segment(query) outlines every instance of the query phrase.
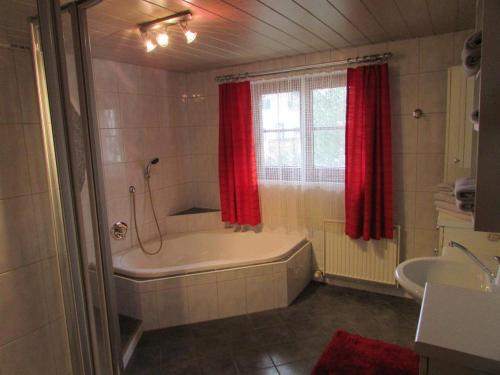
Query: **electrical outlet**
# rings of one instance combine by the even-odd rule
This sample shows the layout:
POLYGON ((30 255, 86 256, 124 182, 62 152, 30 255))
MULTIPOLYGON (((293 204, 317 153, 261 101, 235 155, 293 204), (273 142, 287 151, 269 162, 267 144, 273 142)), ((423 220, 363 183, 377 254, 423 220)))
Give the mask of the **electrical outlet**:
POLYGON ((488 233, 487 238, 490 241, 495 242, 500 241, 500 233, 488 233))

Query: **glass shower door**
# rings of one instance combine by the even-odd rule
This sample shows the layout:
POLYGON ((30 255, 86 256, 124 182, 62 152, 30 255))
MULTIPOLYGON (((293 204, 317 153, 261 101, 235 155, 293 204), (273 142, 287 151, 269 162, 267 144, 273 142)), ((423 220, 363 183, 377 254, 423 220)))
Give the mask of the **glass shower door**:
POLYGON ((118 374, 120 370, 118 326, 108 239, 101 223, 107 221, 101 205, 101 177, 96 167, 99 156, 94 148, 93 117, 90 102, 88 80, 89 72, 85 70, 86 51, 82 42, 86 39, 82 32, 84 25, 85 2, 78 4, 70 3, 60 9, 57 3, 40 1, 40 15, 32 21, 31 29, 38 95, 49 181, 50 200, 61 273, 66 275, 62 288, 64 295, 68 340, 71 350, 74 373, 93 374, 118 374))

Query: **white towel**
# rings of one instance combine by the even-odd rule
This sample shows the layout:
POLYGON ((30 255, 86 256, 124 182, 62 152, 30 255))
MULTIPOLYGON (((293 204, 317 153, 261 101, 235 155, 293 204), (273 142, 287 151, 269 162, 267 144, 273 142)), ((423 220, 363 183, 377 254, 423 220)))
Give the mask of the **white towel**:
POLYGON ((467 77, 475 76, 479 72, 481 63, 481 52, 480 48, 475 50, 468 50, 470 51, 463 50, 462 61, 463 68, 465 73, 467 77))
POLYGON ((464 202, 457 199, 456 202, 456 206, 460 211, 467 212, 473 212, 475 206, 474 201, 468 201, 464 202))
POLYGON ((442 208, 437 208, 438 213, 439 212, 442 212, 448 215, 461 220, 466 221, 472 221, 472 214, 470 213, 461 212, 453 210, 449 210, 442 208))
POLYGON ((455 183, 454 193, 457 200, 467 203, 473 202, 475 198, 476 184, 474 178, 470 177, 462 177, 464 178, 457 179, 455 183))
POLYGON ((453 193, 454 191, 454 185, 450 184, 441 183, 436 186, 437 191, 442 192, 449 192, 453 193))
POLYGON ((465 40, 463 50, 469 51, 472 50, 480 49, 481 48, 482 40, 482 33, 483 32, 479 31, 472 34, 465 40))
POLYGON ((453 193, 451 192, 438 192, 433 195, 434 200, 436 201, 445 202, 453 204, 455 203, 455 197, 453 193))

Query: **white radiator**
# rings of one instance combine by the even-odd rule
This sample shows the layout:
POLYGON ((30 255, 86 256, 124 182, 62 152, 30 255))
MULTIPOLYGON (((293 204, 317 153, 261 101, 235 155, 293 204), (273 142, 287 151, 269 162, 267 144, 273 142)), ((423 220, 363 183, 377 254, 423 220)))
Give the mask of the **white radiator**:
POLYGON ((399 262, 399 237, 400 230, 399 226, 395 226, 393 240, 386 239, 365 241, 361 239, 353 240, 345 234, 345 225, 343 222, 329 221, 325 221, 324 225, 325 247, 325 273, 327 274, 381 283, 395 285, 396 281, 394 275, 394 271, 399 262))

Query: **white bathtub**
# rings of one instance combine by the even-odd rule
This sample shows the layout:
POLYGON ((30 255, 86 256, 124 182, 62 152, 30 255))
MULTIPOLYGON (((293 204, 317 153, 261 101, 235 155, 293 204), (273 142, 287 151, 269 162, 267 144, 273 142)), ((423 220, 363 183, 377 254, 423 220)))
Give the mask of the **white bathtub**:
MULTIPOLYGON (((312 270, 311 258, 312 244, 299 235, 289 235, 270 232, 256 233, 251 232, 239 233, 222 229, 169 236, 159 254, 152 256, 144 254, 138 247, 114 254, 115 280, 119 313, 142 320, 144 330, 150 330, 234 316, 288 306, 310 281, 312 270)), ((148 249, 154 249, 157 243, 146 243, 148 249)))
MULTIPOLYGON (((288 257, 307 241, 303 236, 297 235, 268 232, 257 233, 253 232, 234 232, 231 228, 207 231, 188 233, 180 235, 171 235, 164 240, 162 250, 156 255, 147 255, 137 246, 113 255, 113 264, 116 273, 134 278, 147 279, 225 269, 272 262, 284 259, 288 257)), ((156 240, 145 243, 146 250, 153 251, 157 249, 160 241, 156 240)))

